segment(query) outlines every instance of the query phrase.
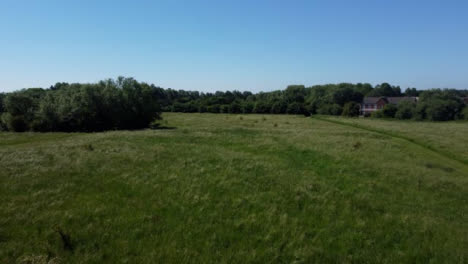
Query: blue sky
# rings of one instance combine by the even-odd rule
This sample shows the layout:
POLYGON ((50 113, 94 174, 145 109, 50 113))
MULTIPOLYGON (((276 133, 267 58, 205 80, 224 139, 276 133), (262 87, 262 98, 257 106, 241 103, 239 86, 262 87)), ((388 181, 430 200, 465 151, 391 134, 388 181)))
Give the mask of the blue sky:
POLYGON ((422 89, 437 87, 468 88, 468 1, 355 0, 291 1, 262 0, 214 1, 164 1, 82 0, 78 1, 48 0, 0 0, 0 91, 10 91, 26 87, 48 87, 58 81, 75 82, 92 82, 121 75, 131 77, 167 88, 204 91, 233 90, 267 91, 285 88, 289 84, 303 84, 307 85, 343 82, 369 82, 373 84, 388 82, 403 87, 416 87, 422 89))

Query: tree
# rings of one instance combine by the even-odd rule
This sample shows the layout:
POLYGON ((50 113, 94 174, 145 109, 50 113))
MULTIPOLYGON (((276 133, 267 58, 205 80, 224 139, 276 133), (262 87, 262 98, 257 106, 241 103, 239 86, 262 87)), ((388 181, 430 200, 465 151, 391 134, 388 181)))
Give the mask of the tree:
POLYGON ((461 118, 464 104, 460 96, 461 93, 459 91, 451 89, 433 89, 420 92, 420 98, 417 109, 418 115, 418 119, 424 118, 435 121, 444 121, 457 119, 461 118))
POLYGON ((305 86, 303 85, 289 85, 284 92, 284 99, 289 103, 296 102, 303 103, 305 98, 306 91, 305 90, 305 86))
POLYGON ((385 117, 383 113, 383 109, 381 109, 376 111, 375 111, 371 113, 371 117, 376 118, 381 118, 385 117))
POLYGON ((344 105, 342 115, 345 116, 350 117, 354 117, 359 116, 360 112, 360 105, 354 102, 349 102, 344 105))
POLYGON ((304 113, 302 104, 301 104, 297 102, 292 102, 294 103, 290 103, 287 107, 286 113, 289 114, 293 114, 295 115, 302 114, 304 113))
POLYGON ((420 94, 419 93, 416 89, 417 88, 407 88, 404 93, 405 96, 411 96, 416 97, 420 94))
POLYGON ((339 88, 335 90, 332 94, 332 97, 333 103, 343 106, 348 102, 361 102, 363 98, 363 94, 354 91, 352 88, 348 87, 343 87, 345 88, 339 88))
POLYGON ((241 108, 242 106, 242 113, 249 114, 247 113, 252 113, 254 108, 254 103, 250 101, 245 101, 244 103, 243 101, 241 108))
POLYGON ((468 106, 465 106, 463 110, 462 111, 462 116, 464 120, 468 120, 468 106))
POLYGON ((2 116, 2 123, 6 126, 9 131, 19 132, 23 132, 29 130, 30 124, 34 118, 34 113, 38 104, 32 94, 27 92, 27 90, 22 91, 8 94, 3 100, 3 107, 5 112, 2 116))
POLYGON ((280 100, 282 101, 278 101, 274 103, 273 102, 270 112, 273 114, 282 114, 286 113, 286 111, 288 106, 285 101, 280 100))
POLYGON ((390 118, 394 118, 396 113, 398 109, 396 108, 398 107, 393 104, 386 104, 382 110, 383 116, 383 117, 390 118))
POLYGON ((4 93, 0 93, 0 114, 4 112, 5 110, 4 111, 3 101, 6 96, 4 93))
POLYGON ((220 108, 220 112, 223 113, 230 113, 230 105, 226 105, 228 104, 225 105, 221 105, 220 108))
POLYGON ((232 102, 230 106, 230 113, 236 113, 234 114, 240 113, 242 112, 242 108, 240 103, 238 103, 240 102, 236 100, 232 102))
POLYGON ((431 99, 429 104, 427 104, 426 112, 426 116, 429 120, 434 121, 443 121, 452 120, 458 117, 458 108, 459 108, 456 102, 449 100, 433 99, 432 101, 431 99))
POLYGON ((399 86, 391 86, 391 85, 387 83, 383 83, 379 85, 378 85, 371 91, 366 95, 368 96, 372 96, 376 97, 383 96, 401 96, 401 90, 399 86))
POLYGON ((398 106, 398 109, 395 114, 395 118, 400 119, 412 119, 415 114, 416 107, 415 103, 408 101, 404 100, 406 101, 401 101, 398 106))
POLYGON ((268 102, 261 100, 256 102, 253 111, 255 113, 270 113, 271 106, 268 102))
POLYGON ((215 105, 211 105, 207 107, 207 111, 211 113, 220 113, 220 105, 216 104, 215 105))
POLYGON ((321 105, 320 105, 317 111, 318 114, 327 115, 341 115, 343 110, 341 106, 337 104, 323 104, 321 105))

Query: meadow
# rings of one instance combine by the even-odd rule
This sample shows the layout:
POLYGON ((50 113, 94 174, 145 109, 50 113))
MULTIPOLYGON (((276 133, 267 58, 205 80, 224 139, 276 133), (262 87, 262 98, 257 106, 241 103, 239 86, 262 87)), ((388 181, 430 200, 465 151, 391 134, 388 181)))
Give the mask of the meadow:
POLYGON ((433 123, 321 117, 274 115, 182 114, 164 113, 163 129, 85 133, 0 133, 0 263, 466 263, 468 259, 468 166, 464 161, 468 159, 468 122, 433 123))

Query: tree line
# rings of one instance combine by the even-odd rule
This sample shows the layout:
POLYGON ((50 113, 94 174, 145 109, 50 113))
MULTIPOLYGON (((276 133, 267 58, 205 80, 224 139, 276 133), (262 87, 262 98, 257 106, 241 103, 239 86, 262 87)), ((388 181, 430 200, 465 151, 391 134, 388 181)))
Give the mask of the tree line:
POLYGON ((129 78, 120 77, 90 84, 68 83, 58 83, 46 89, 32 88, 0 95, 0 129, 11 131, 81 131, 85 132, 121 129, 136 129, 145 128, 160 119, 160 112, 209 113, 240 113, 313 115, 317 114, 328 115, 359 116, 360 103, 365 96, 419 96, 419 103, 404 101, 397 105, 388 104, 382 109, 372 114, 375 117, 441 121, 461 119, 468 119, 468 108, 462 97, 468 97, 468 90, 443 89, 421 90, 409 88, 402 92, 400 87, 384 83, 374 86, 367 83, 348 83, 317 85, 309 87, 302 85, 290 85, 284 90, 257 93, 234 91, 218 91, 214 93, 166 89, 129 78))

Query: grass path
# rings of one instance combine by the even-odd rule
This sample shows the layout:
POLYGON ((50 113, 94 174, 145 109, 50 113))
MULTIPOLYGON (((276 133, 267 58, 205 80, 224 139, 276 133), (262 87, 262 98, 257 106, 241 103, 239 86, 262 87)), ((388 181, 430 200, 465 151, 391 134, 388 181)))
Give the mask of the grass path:
POLYGON ((456 162, 461 163, 468 173, 468 161, 454 154, 434 147, 419 140, 406 136, 394 132, 386 131, 388 130, 374 128, 359 124, 339 121, 337 120, 331 119, 324 117, 320 117, 316 116, 312 118, 314 118, 323 121, 346 126, 365 130, 371 132, 377 133, 391 137, 403 140, 416 145, 425 149, 428 151, 432 152, 451 160, 456 162))

